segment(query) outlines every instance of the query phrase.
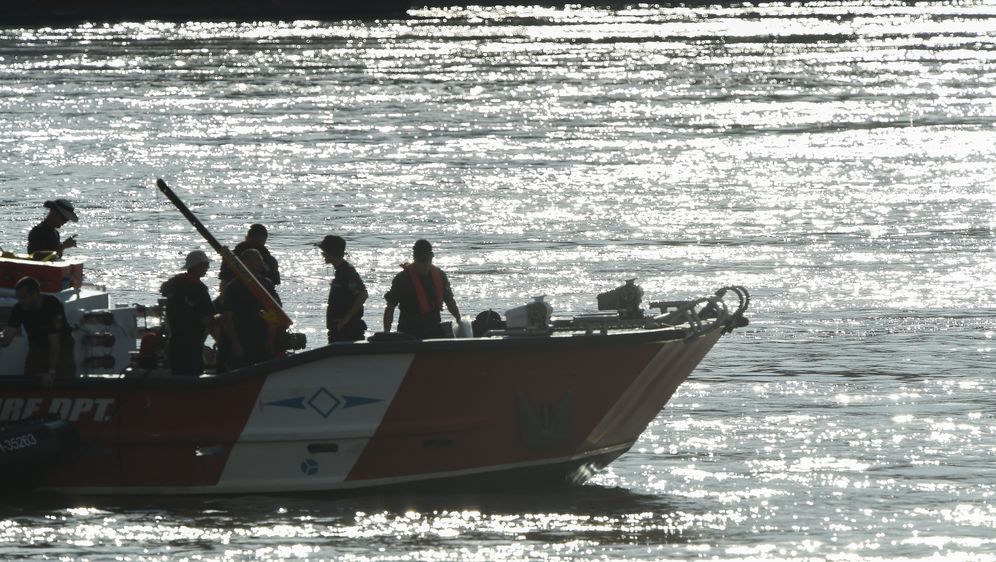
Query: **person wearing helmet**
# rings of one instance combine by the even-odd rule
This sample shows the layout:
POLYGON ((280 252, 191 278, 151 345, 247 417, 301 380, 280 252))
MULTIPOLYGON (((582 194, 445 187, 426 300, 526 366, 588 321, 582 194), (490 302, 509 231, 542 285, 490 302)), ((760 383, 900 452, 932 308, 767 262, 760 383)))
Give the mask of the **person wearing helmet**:
POLYGON ((204 251, 194 250, 187 255, 184 265, 185 271, 174 276, 162 284, 160 291, 166 299, 166 320, 169 331, 169 339, 167 343, 167 352, 170 368, 173 375, 198 377, 204 372, 203 349, 205 340, 210 331, 211 323, 215 309, 206 286, 201 280, 207 273, 210 261, 204 251))

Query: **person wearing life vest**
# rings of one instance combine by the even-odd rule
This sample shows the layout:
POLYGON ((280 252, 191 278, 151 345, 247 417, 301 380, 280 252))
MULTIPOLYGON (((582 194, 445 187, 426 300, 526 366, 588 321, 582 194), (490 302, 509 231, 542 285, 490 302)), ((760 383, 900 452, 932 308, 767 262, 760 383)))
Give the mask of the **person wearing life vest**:
POLYGON ((460 312, 454 298, 450 284, 446 275, 442 270, 432 264, 433 254, 431 243, 421 238, 413 245, 413 263, 403 265, 403 270, 394 277, 391 288, 384 296, 386 303, 384 315, 384 332, 390 332, 394 317, 394 308, 401 308, 397 331, 422 339, 438 338, 444 336, 440 313, 444 304, 454 318, 460 320, 460 312))
MULTIPOLYGON (((264 317, 264 305, 237 276, 224 287, 219 310, 222 314, 222 336, 226 344, 225 362, 227 368, 239 368, 262 362, 276 357, 278 353, 272 337, 271 329, 264 317)), ((277 304, 282 304, 272 282, 264 275, 265 267, 263 258, 258 250, 249 248, 243 251, 238 257, 263 287, 273 298, 277 304)))

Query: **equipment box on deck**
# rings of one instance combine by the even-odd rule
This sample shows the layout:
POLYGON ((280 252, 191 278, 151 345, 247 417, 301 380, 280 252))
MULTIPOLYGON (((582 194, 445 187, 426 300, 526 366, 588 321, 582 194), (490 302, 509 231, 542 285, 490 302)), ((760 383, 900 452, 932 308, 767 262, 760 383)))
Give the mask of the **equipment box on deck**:
POLYGON ((0 287, 12 289, 21 278, 28 276, 32 277, 39 281, 42 292, 57 292, 71 287, 78 288, 82 287, 83 267, 82 262, 69 262, 65 261, 53 262, 43 262, 10 258, 1 258, 0 263, 0 287))

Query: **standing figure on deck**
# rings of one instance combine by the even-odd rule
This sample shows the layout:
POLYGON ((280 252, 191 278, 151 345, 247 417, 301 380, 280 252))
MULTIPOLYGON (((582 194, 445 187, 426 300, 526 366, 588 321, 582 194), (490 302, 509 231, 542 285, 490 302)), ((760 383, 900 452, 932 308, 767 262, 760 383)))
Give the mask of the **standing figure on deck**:
POLYGON ((353 266, 344 259, 346 242, 341 236, 327 235, 317 246, 321 249, 325 262, 333 265, 335 272, 329 291, 326 320, 329 343, 338 342, 350 342, 364 339, 366 325, 362 318, 364 310, 363 306, 368 297, 365 285, 353 266))
MULTIPOLYGON (((250 225, 244 241, 240 242, 233 250, 233 255, 240 256, 245 249, 254 249, 258 251, 263 259, 264 267, 263 273, 271 282, 275 286, 281 283, 278 263, 265 245, 268 238, 268 232, 265 226, 259 223, 250 225)), ((234 272, 223 263, 219 271, 219 276, 223 286, 235 278, 234 272)))
POLYGON ((196 250, 188 254, 185 261, 185 272, 174 276, 162 284, 160 291, 166 299, 166 320, 169 326, 170 336, 167 345, 167 351, 172 374, 197 377, 204 371, 203 346, 210 329, 215 309, 206 286, 201 280, 207 273, 210 261, 204 251, 196 250))
POLYGON ((433 253, 431 244, 427 240, 419 239, 413 246, 413 263, 404 265, 402 271, 394 277, 391 288, 384 296, 387 303, 384 314, 384 331, 389 333, 393 320, 395 306, 401 307, 397 331, 423 339, 444 337, 440 313, 444 303, 449 312, 459 321, 460 315, 448 278, 442 270, 432 264, 433 253))
POLYGON ((44 202, 43 206, 49 209, 46 218, 29 232, 27 253, 34 258, 37 251, 42 253, 36 257, 43 258, 53 251, 60 259, 65 249, 76 247, 75 235, 67 238, 64 242, 60 242, 59 228, 69 221, 78 222, 78 217, 71 202, 66 199, 57 199, 44 202))
POLYGON ((76 376, 74 352, 75 343, 65 315, 63 303, 55 296, 41 293, 39 281, 30 277, 24 277, 15 284, 16 303, 13 307, 6 327, 0 334, 0 347, 7 347, 23 328, 28 338, 28 351, 25 362, 24 372, 25 376, 38 376, 44 386, 50 387, 56 378, 67 379, 76 376))
MULTIPOLYGON (((263 305, 237 276, 225 286, 221 300, 222 326, 227 349, 226 356, 227 367, 234 369, 265 361, 277 355, 274 343, 273 328, 264 318, 264 310, 263 305)), ((255 249, 246 249, 238 257, 264 288, 279 304, 280 300, 271 281, 264 274, 265 265, 261 253, 255 249)))

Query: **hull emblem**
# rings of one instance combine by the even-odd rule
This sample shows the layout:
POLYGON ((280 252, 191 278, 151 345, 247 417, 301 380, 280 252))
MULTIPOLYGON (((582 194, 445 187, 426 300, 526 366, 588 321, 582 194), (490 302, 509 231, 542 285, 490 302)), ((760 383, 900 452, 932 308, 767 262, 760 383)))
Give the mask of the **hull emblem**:
POLYGON ((322 386, 309 397, 301 396, 286 399, 264 402, 262 406, 273 406, 292 409, 305 410, 309 408, 326 419, 337 410, 350 408, 380 402, 384 399, 354 396, 336 395, 322 386))
POLYGON ((536 449, 546 449, 563 447, 568 444, 571 436, 572 402, 572 393, 568 390, 562 396, 559 402, 555 407, 550 401, 545 401, 535 410, 520 390, 516 392, 516 397, 522 442, 527 448, 536 449))
POLYGON ((319 468, 319 465, 317 461, 309 458, 301 462, 300 468, 301 472, 309 476, 313 475, 317 473, 319 468))

